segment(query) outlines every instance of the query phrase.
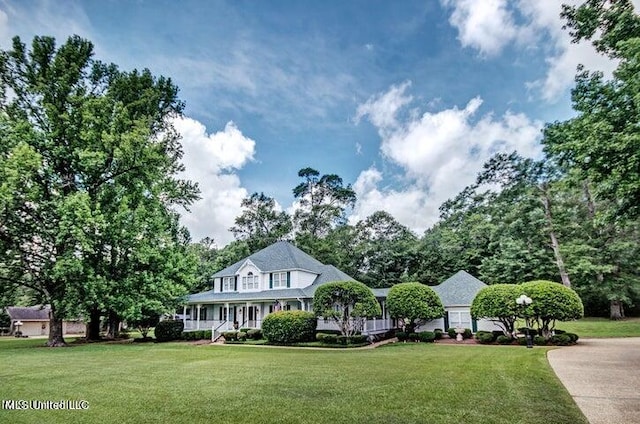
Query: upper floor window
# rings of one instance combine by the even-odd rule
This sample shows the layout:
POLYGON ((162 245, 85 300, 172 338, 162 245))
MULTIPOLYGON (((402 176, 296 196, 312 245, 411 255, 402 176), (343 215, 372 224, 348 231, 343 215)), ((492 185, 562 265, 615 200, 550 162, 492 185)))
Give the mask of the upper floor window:
POLYGON ((235 287, 234 288, 235 282, 235 277, 223 277, 222 284, 222 291, 234 291, 235 287))
POLYGON ((255 275, 251 272, 248 272, 247 276, 242 277, 242 286, 243 290, 252 290, 259 289, 259 276, 255 275))
POLYGON ((273 273, 272 276, 272 288, 286 288, 287 286, 287 272, 281 272, 279 273, 273 273))

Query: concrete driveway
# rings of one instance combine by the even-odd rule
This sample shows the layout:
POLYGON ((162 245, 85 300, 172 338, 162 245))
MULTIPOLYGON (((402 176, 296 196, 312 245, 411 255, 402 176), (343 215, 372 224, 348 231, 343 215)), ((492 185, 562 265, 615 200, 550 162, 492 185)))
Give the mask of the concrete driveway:
POLYGON ((580 339, 577 346, 565 347, 549 351, 547 357, 553 369, 591 424, 636 424, 640 423, 640 338, 614 338, 612 339, 580 339))

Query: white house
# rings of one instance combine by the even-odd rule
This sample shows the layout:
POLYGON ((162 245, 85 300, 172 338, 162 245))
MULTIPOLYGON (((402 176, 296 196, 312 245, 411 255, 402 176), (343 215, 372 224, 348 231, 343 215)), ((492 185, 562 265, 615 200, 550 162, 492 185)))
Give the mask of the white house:
MULTIPOLYGON (((279 241, 220 271, 213 275, 213 286, 211 290, 188 296, 182 315, 186 330, 214 329, 214 337, 221 332, 236 328, 260 328, 263 317, 277 310, 313 310, 312 300, 317 287, 328 282, 349 280, 353 278, 331 265, 324 265, 289 242, 279 241)), ((470 305, 476 294, 485 284, 464 271, 460 271, 438 286, 432 287, 440 297, 447 312, 442 319, 431 321, 423 326, 424 330, 459 326, 474 329, 493 329, 494 325, 489 321, 476 323, 470 316, 470 305)), ((367 321, 363 330, 363 334, 374 334, 396 328, 396 322, 388 315, 385 302, 389 289, 371 289, 381 305, 382 315, 367 321)), ((334 328, 332 323, 319 318, 318 329, 334 328)))

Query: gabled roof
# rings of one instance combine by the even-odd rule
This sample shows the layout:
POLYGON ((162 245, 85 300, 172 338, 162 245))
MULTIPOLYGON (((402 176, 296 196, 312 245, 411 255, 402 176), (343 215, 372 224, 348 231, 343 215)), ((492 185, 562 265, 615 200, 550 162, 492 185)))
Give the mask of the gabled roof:
POLYGON ((11 306, 6 308, 6 311, 9 316, 11 320, 32 321, 49 321, 49 315, 50 309, 48 305, 44 305, 46 306, 39 305, 35 306, 27 307, 23 307, 11 306))
POLYGON ((439 296, 444 306, 470 306, 476 295, 486 284, 464 271, 459 271, 439 285, 431 287, 439 296))
POLYGON ((279 241, 251 255, 216 273, 211 277, 215 278, 229 276, 234 276, 246 261, 249 260, 262 272, 269 272, 281 270, 288 270, 299 269, 309 271, 316 274, 322 274, 323 267, 326 267, 322 263, 301 250, 289 242, 283 241, 279 241))

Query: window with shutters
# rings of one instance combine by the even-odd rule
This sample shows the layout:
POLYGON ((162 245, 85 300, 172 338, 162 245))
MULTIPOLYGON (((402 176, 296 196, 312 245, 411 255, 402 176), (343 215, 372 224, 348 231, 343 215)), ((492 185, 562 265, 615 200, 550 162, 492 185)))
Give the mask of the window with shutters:
POLYGON ((282 272, 278 273, 273 273, 272 276, 272 288, 286 288, 287 286, 287 273, 285 272, 282 272))
POLYGON ((234 289, 235 277, 224 277, 222 283, 222 291, 225 292, 230 291, 234 291, 234 289))

